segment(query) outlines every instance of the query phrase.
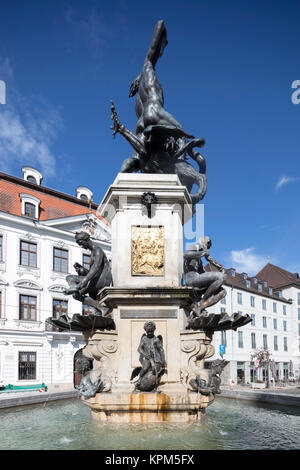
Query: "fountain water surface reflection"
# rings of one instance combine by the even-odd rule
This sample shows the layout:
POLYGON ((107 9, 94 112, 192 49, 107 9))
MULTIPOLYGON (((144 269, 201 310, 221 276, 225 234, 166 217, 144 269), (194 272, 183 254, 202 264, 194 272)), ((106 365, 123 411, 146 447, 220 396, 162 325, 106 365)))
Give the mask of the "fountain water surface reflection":
POLYGON ((290 407, 257 404, 241 401, 218 398, 206 411, 206 415, 200 424, 176 424, 126 425, 104 424, 91 419, 91 410, 78 399, 48 403, 41 405, 27 406, 0 411, 1 428, 0 433, 0 449, 42 449, 46 450, 63 449, 69 450, 73 449, 152 450, 189 450, 204 449, 208 450, 223 449, 300 449, 300 409, 296 410, 290 407))

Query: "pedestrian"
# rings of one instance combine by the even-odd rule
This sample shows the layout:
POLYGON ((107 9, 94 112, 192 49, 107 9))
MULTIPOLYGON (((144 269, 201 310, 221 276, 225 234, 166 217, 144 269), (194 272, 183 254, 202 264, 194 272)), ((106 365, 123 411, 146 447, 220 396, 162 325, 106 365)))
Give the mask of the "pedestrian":
POLYGON ((229 380, 229 384, 230 390, 232 390, 234 385, 235 385, 235 383, 234 379, 230 378, 229 380))

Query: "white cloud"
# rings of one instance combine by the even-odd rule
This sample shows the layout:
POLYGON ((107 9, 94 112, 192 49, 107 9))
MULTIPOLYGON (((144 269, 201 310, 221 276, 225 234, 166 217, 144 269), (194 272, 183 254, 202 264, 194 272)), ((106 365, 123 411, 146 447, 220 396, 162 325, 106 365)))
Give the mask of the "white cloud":
POLYGON ((238 251, 232 250, 231 252, 230 259, 232 267, 236 269, 238 273, 239 272, 244 272, 250 275, 254 275, 258 273, 263 267, 263 266, 269 262, 269 259, 263 256, 259 255, 253 253, 254 248, 248 248, 238 251))
POLYGON ((279 179, 275 187, 275 191, 277 191, 283 186, 289 183, 295 182, 299 179, 294 177, 289 177, 285 175, 282 175, 279 179))
POLYGON ((51 150, 52 145, 62 127, 62 120, 58 111, 50 107, 44 100, 30 97, 30 99, 24 97, 19 93, 12 67, 8 59, 0 60, 0 74, 5 77, 7 88, 7 104, 1 106, 0 119, 0 170, 6 172, 12 172, 16 165, 22 166, 26 164, 35 166, 43 172, 44 176, 54 176, 56 160, 51 150))

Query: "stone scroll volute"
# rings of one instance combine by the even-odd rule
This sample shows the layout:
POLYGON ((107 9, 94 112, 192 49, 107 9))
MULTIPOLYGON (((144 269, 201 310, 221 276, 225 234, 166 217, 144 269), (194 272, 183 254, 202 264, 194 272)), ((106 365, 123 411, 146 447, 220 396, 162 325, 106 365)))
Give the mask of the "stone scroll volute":
POLYGON ((89 359, 93 360, 93 368, 95 369, 100 367, 101 369, 105 370, 108 375, 112 377, 116 378, 116 354, 118 347, 118 336, 116 332, 106 332, 94 331, 90 334, 89 338, 85 338, 87 343, 83 350, 83 355, 89 359))
POLYGON ((208 381, 208 371, 204 367, 204 360, 214 355, 215 349, 211 343, 211 339, 202 331, 191 331, 186 330, 181 332, 181 381, 186 385, 188 389, 192 390, 189 385, 189 381, 197 375, 208 381))

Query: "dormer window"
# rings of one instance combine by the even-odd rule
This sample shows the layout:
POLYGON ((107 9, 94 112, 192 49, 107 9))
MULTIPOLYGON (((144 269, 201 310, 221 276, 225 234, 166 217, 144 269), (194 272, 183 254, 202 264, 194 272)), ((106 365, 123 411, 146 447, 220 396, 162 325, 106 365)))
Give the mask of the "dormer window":
POLYGON ((254 285, 255 284, 257 284, 257 278, 253 278, 254 285))
POLYGON ((92 200, 93 193, 92 192, 89 188, 81 186, 80 186, 76 188, 76 197, 86 202, 87 202, 90 200, 92 200))
POLYGON ((264 284, 264 288, 267 288, 268 286, 268 285, 267 281, 264 281, 263 284, 264 284))
POLYGON ((282 298, 282 291, 278 291, 278 294, 279 298, 282 298))
POLYGON ((40 185, 42 181, 43 177, 41 173, 37 170, 35 168, 29 167, 22 167, 22 171, 24 180, 28 182, 33 183, 37 185, 40 185))
POLYGON ((250 288, 251 285, 249 280, 246 280, 246 287, 249 288, 250 288))
POLYGON ((262 289, 262 284, 259 283, 258 286, 258 291, 260 291, 261 293, 262 289))
POLYGON ((36 218, 36 206, 34 204, 27 202, 25 204, 25 208, 24 215, 28 217, 35 218, 36 218))
POLYGON ((269 288, 269 294, 272 295, 273 294, 273 290, 270 286, 269 288))
POLYGON ((21 205, 21 214, 26 217, 34 219, 38 219, 39 215, 39 212, 40 200, 34 196, 29 194, 22 193, 21 195, 20 193, 21 205))

